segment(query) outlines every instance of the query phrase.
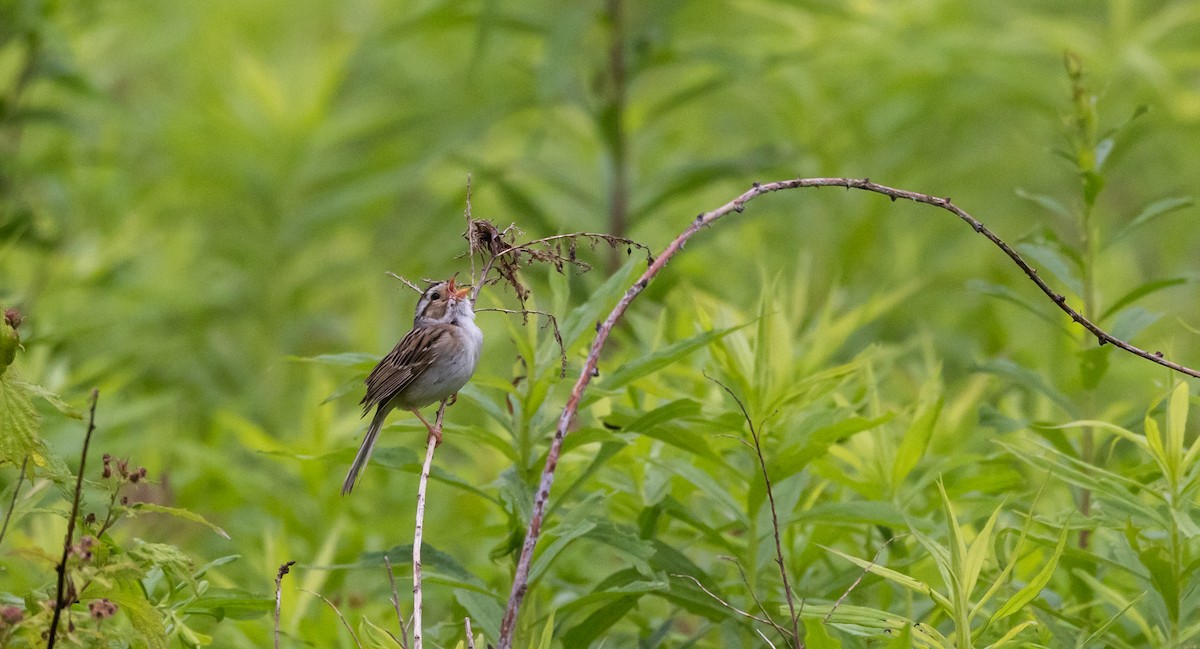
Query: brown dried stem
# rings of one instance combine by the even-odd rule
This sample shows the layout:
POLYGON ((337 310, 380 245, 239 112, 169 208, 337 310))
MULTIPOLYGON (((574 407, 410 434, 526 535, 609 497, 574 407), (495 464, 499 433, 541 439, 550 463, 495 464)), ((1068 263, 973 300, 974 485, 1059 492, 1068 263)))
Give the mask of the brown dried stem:
POLYGON ((399 638, 393 637, 401 647, 403 649, 408 649, 408 633, 407 626, 401 611, 398 593, 396 586, 395 579, 389 556, 384 552, 384 561, 387 571, 391 593, 391 601, 394 607, 397 617, 400 634, 399 638))
POLYGON ((754 425, 753 421, 742 400, 727 386, 718 380, 705 374, 706 378, 720 386, 737 404, 749 428, 754 448, 765 484, 765 488, 769 503, 776 554, 776 561, 780 572, 792 626, 792 637, 796 647, 802 647, 798 629, 798 616, 793 599, 793 595, 787 573, 785 561, 781 545, 781 536, 773 490, 762 449, 760 437, 754 425))
POLYGON ((57 574, 56 594, 51 624, 48 633, 48 640, 47 649, 53 649, 56 641, 57 631, 62 610, 72 603, 64 601, 64 592, 66 584, 66 571, 67 561, 73 545, 73 535, 79 512, 83 479, 90 442, 95 428, 95 412, 98 399, 98 389, 92 389, 88 423, 83 443, 79 468, 74 489, 72 506, 68 521, 61 559, 56 568, 57 574))
POLYGON ((769 624, 786 640, 790 637, 788 631, 775 622, 766 608, 759 599, 755 593, 748 579, 744 569, 738 560, 731 556, 723 556, 717 557, 733 563, 737 568, 742 581, 751 597, 762 613, 769 624))
POLYGON ((560 378, 565 378, 567 370, 568 360, 564 342, 561 336, 556 317, 552 314, 544 311, 527 309, 515 310, 489 307, 489 308, 476 309, 476 313, 480 312, 489 311, 511 314, 519 314, 526 317, 531 314, 543 316, 547 319, 547 323, 552 330, 553 335, 560 349, 560 378))
POLYGON ((568 427, 580 404, 584 392, 597 371, 599 356, 615 325, 633 301, 696 233, 724 216, 743 211, 746 203, 767 193, 797 188, 834 186, 882 194, 894 200, 905 199, 950 211, 998 247, 1063 311, 1097 338, 1100 344, 1111 344, 1132 354, 1189 376, 1200 378, 1200 371, 1167 360, 1159 353, 1150 353, 1109 334, 1067 304, 1064 296, 1054 291, 1016 251, 972 216, 945 198, 884 186, 865 179, 837 178, 807 178, 780 181, 763 184, 757 183, 737 197, 712 211, 701 213, 671 242, 621 298, 601 325, 578 378, 563 409, 547 457, 535 498, 528 529, 518 562, 498 641, 498 649, 511 649, 517 614, 528 588, 528 576, 534 548, 540 535, 550 491, 568 427))
POLYGON ((475 649, 475 645, 472 627, 470 617, 465 617, 464 621, 466 640, 467 649, 475 649))
POLYGON ((721 598, 707 588, 695 577, 688 575, 672 573, 671 576, 678 578, 689 579, 711 598, 717 602, 722 606, 742 616, 760 623, 778 627, 773 622, 768 619, 761 618, 753 614, 736 607, 721 598))

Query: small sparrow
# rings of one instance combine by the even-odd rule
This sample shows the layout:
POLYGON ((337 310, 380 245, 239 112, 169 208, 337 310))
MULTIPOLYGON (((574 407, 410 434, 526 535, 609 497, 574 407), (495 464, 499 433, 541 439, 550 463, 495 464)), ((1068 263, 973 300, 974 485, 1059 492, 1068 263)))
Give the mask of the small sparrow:
POLYGON ((398 407, 411 411, 424 423, 437 444, 441 444, 441 429, 430 424, 421 414, 419 408, 453 397, 470 379, 479 361, 483 340, 483 333, 476 325, 468 288, 458 288, 453 277, 446 281, 435 284, 423 293, 416 307, 413 329, 400 340, 389 354, 383 358, 366 379, 366 393, 361 402, 364 416, 374 407, 376 411, 363 441, 345 480, 342 490, 343 495, 350 493, 358 475, 368 462, 379 432, 389 412, 398 407))

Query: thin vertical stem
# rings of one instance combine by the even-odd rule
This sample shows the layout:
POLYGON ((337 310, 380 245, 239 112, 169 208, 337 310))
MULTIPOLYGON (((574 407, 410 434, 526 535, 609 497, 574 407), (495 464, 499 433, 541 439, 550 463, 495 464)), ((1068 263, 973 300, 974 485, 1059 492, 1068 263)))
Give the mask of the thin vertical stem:
MULTIPOLYGON (((606 107, 603 122, 610 161, 612 176, 609 195, 609 234, 623 238, 628 228, 629 180, 628 155, 628 140, 625 121, 627 98, 627 70, 625 54, 625 28, 623 0, 607 0, 607 11, 611 27, 609 54, 610 99, 606 107)), ((613 249, 609 261, 610 270, 615 270, 621 263, 620 251, 613 249)))
POLYGON ((63 546, 61 559, 57 566, 57 583, 52 620, 48 633, 48 640, 47 649, 53 649, 55 644, 57 631, 62 611, 69 603, 64 601, 64 593, 66 582, 66 566, 73 544, 73 536, 76 522, 78 518, 83 479, 90 442, 95 428, 95 412, 98 399, 98 389, 92 390, 88 424, 86 431, 81 452, 81 458, 73 496, 72 508, 68 520, 68 524, 63 546))
POLYGON ((442 425, 447 402, 443 400, 439 408, 433 429, 429 433, 427 440, 427 451, 419 480, 417 497, 413 547, 413 592, 414 596, 413 625, 413 649, 421 649, 423 640, 423 605, 421 559, 422 540, 427 486, 433 459, 442 425))
POLYGON ((0 541, 2 541, 5 535, 19 495, 19 491, 22 485, 29 457, 26 455, 20 468, 16 483, 13 488, 13 492, 9 508, 6 512, 4 518, 3 523, 0 527, 0 541))

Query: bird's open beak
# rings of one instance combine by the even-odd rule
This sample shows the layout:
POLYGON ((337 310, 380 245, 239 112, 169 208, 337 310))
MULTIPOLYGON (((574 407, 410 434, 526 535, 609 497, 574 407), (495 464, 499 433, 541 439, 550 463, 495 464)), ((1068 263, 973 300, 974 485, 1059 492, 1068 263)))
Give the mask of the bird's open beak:
POLYGON ((458 287, 456 284, 456 279, 457 273, 448 280, 448 289, 451 294, 460 299, 467 297, 471 291, 470 287, 458 287))

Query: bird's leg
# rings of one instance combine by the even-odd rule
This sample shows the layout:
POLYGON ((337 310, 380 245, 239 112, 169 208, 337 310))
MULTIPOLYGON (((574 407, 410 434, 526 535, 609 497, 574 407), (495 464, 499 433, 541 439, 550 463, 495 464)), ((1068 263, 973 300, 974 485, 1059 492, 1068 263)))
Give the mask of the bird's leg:
POLYGON ((429 423, 423 416, 417 408, 410 409, 422 422, 426 426, 429 433, 431 435, 435 438, 435 446, 441 446, 442 438, 440 422, 436 426, 429 423))

